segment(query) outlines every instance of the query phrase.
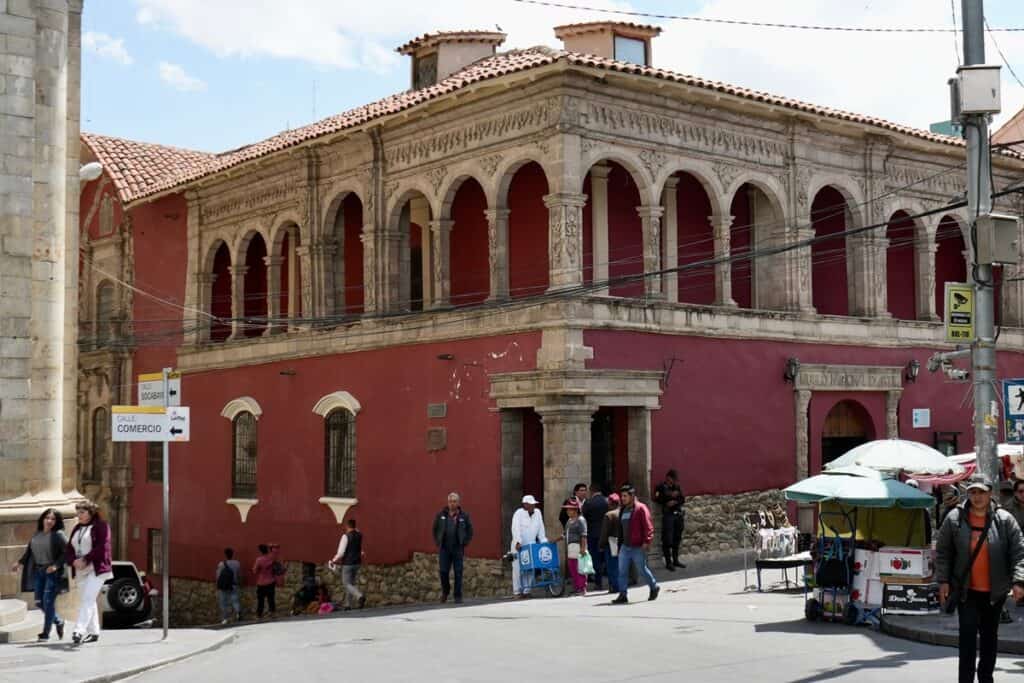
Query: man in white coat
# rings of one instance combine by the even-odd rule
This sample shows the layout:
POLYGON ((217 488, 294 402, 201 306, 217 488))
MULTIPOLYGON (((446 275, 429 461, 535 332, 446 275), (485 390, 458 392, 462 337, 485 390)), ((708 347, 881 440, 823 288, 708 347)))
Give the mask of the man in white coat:
POLYGON ((512 537, 511 550, 516 557, 512 564, 513 576, 513 593, 517 599, 523 599, 529 597, 533 584, 533 571, 528 571, 521 576, 518 552, 522 547, 530 544, 547 542, 544 525, 542 512, 537 508, 538 502, 532 495, 527 495, 522 498, 522 507, 515 512, 512 519, 511 530, 512 537))

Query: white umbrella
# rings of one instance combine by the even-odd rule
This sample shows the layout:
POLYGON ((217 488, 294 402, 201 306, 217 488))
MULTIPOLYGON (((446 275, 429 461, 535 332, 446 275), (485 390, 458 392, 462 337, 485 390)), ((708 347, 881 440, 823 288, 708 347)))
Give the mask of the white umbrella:
POLYGON ((908 472, 937 475, 963 473, 963 468, 950 460, 942 453, 922 443, 898 439, 883 439, 862 444, 826 465, 825 469, 830 471, 840 467, 855 465, 879 470, 892 471, 902 470, 908 472))
MULTIPOLYGON (((997 457, 1019 456, 1024 454, 1024 445, 1017 444, 999 443, 997 446, 997 457)), ((950 460, 957 463, 962 464, 973 462, 976 460, 976 451, 950 456, 950 460)))

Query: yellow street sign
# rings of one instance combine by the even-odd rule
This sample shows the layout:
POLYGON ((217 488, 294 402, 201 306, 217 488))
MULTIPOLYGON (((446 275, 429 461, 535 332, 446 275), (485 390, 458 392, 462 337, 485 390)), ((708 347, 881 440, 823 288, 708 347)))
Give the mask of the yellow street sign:
POLYGON ((965 283, 954 283, 946 282, 945 287, 945 317, 946 337, 947 341, 956 342, 971 342, 975 336, 974 328, 975 316, 974 310, 975 294, 973 286, 965 283))

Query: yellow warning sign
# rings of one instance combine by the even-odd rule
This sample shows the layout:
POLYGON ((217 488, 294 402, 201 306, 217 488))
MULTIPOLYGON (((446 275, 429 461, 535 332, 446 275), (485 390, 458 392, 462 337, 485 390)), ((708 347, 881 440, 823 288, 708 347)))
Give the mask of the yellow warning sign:
POLYGON ((974 308, 975 294, 973 286, 965 283, 947 283, 945 285, 945 317, 946 337, 947 341, 956 342, 971 342, 974 338, 974 308))

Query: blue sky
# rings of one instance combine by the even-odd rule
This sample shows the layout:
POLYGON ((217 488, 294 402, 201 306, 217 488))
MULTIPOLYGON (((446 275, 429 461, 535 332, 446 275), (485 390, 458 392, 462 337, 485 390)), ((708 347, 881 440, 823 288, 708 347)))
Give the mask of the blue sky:
MULTIPOLYGON (((510 35, 504 48, 557 43, 550 28, 560 23, 603 19, 610 15, 520 4, 511 0, 433 0, 429 3, 378 0, 371 4, 349 0, 105 0, 86 1, 83 22, 83 130, 208 151, 222 152, 408 88, 408 63, 391 50, 415 35, 438 29, 493 29, 497 23, 510 35)), ((843 34, 728 27, 669 20, 634 18, 663 26, 664 34, 655 41, 654 62, 658 66, 919 126, 948 117, 945 81, 957 68, 952 34, 907 35, 843 34)), ((804 23, 876 26, 951 26, 950 4, 944 0, 721 0, 661 2, 650 1, 578 0, 573 4, 671 14, 804 23)), ((986 8, 991 26, 1024 26, 1024 4, 1018 0, 988 0, 986 8)), ((1018 75, 1024 80, 1024 33, 996 33, 996 38, 1018 75)), ((1004 112, 1024 108, 1024 90, 1004 69, 1004 112)), ((991 42, 987 61, 1001 61, 991 42)))

